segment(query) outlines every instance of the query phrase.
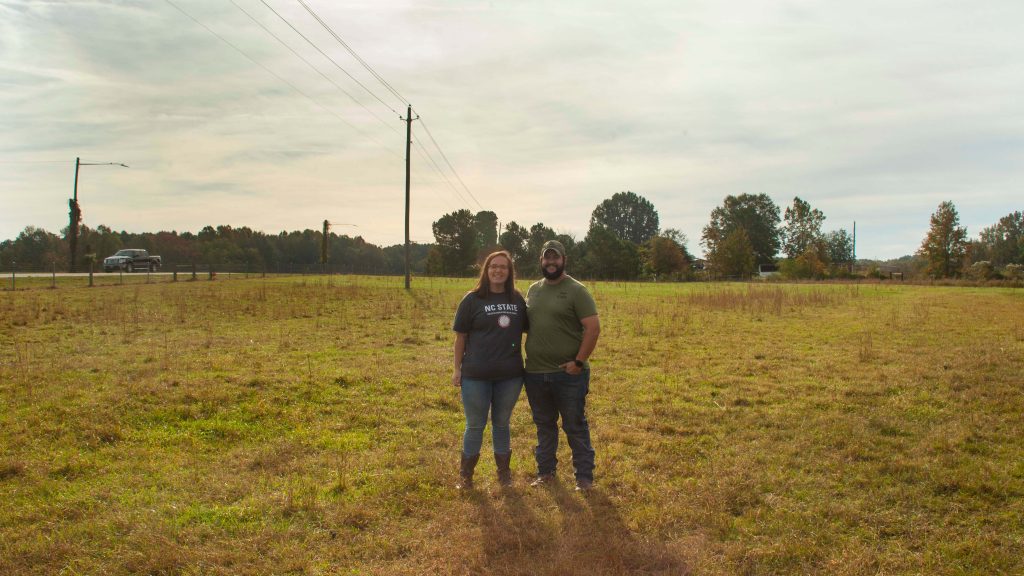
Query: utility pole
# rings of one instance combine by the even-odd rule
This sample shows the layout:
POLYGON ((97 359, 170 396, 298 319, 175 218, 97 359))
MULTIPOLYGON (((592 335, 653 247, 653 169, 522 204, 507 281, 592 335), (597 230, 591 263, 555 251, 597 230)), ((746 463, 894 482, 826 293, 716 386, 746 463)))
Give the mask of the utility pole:
POLYGON ((322 242, 321 249, 321 272, 322 274, 326 273, 328 259, 329 257, 329 233, 331 224, 326 218, 323 222, 322 242))
MULTIPOLYGON (((323 222, 323 226, 321 250, 321 257, 322 273, 328 273, 329 269, 327 265, 330 259, 330 237, 332 228, 340 226, 347 226, 358 227, 358 225, 347 223, 331 222, 325 219, 323 222)), ((340 267, 344 263, 339 261, 338 273, 343 273, 340 267)))
POLYGON ((411 140, 411 123, 414 119, 412 116, 411 103, 407 108, 407 117, 403 119, 407 124, 406 153, 405 208, 405 289, 410 290, 410 183, 411 179, 410 164, 411 140))
POLYGON ((69 271, 73 273, 76 272, 76 260, 77 244, 79 232, 79 225, 81 221, 81 212, 77 197, 77 189, 80 161, 80 157, 76 157, 76 163, 74 183, 73 198, 69 202, 69 222, 68 237, 70 252, 69 271))
POLYGON ((79 233, 79 225, 81 221, 81 211, 77 197, 77 189, 79 172, 80 166, 101 165, 110 165, 128 168, 127 164, 110 162, 108 163, 84 163, 80 162, 80 157, 76 157, 76 163, 73 194, 73 198, 69 200, 69 221, 68 237, 70 252, 70 259, 69 266, 72 273, 76 271, 76 259, 77 245, 79 233))

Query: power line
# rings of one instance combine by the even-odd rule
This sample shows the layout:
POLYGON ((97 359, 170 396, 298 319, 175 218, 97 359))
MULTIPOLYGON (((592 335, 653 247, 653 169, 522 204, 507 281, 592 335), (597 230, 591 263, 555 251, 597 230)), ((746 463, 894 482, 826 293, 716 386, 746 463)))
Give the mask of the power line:
POLYGON ((444 153, 437 142, 432 135, 429 129, 423 120, 421 118, 421 124, 424 128, 428 136, 446 163, 465 190, 477 205, 482 209, 484 209, 482 205, 476 198, 465 184, 444 153))
POLYGON ((0 164, 23 164, 46 163, 69 163, 71 160, 0 160, 0 164))
POLYGON ((381 118, 333 80, 317 68, 294 49, 243 8, 234 0, 229 0, 234 6, 278 42, 289 50, 308 66, 333 85, 340 91, 386 126, 398 133, 398 129, 381 118))
POLYGON ((454 185, 430 154, 428 150, 417 140, 414 140, 417 146, 417 153, 432 166, 437 174, 441 176, 442 180, 453 190, 460 203, 468 207, 471 205, 460 192, 458 188, 454 185))
POLYGON ((260 0, 261 2, 294 31, 321 54, 352 80, 383 105, 400 117, 400 113, 386 103, 378 96, 322 50, 311 40, 307 36, 301 32, 264 0, 260 0))
POLYGON ((310 14, 369 72, 388 90, 405 105, 409 104, 409 100, 405 98, 395 89, 348 45, 343 39, 312 10, 304 0, 297 0, 306 10, 310 14))
MULTIPOLYGON (((187 12, 171 0, 166 0, 170 5, 243 56, 336 118, 390 153, 396 156, 400 156, 291 83, 263 64, 259 62, 235 45, 187 12)), ((386 125, 391 126, 320 70, 233 0, 229 0, 234 6, 278 42, 287 48, 301 60, 374 117, 386 125)), ((375 99, 393 112, 399 114, 378 96, 333 59, 264 0, 259 1, 318 52, 375 99)), ((406 103, 405 98, 399 93, 374 70, 302 0, 297 1, 366 69, 394 96, 406 103)), ((470 204, 430 153, 420 142, 416 140, 418 154, 429 162, 434 170, 453 191, 461 204, 469 206, 470 204)), ((465 191, 482 211, 483 207, 462 179, 425 124, 424 128, 434 146, 465 191)))
MULTIPOLYGON (((408 100, 398 92, 360 56, 303 0, 297 0, 302 7, 326 30, 368 71, 386 88, 398 99, 407 104, 408 100)), ((264 0, 259 0, 270 10, 319 52, 360 86, 380 102, 397 114, 395 110, 391 108, 377 95, 356 79, 279 13, 264 0)), ((429 138, 463 189, 477 206, 482 210, 483 206, 464 182, 426 125, 422 124, 429 138)), ((416 141, 422 158, 424 152, 430 163, 443 179, 455 192, 461 203, 471 205, 451 181, 430 154, 428 150, 416 141)))
MULTIPOLYGON (((442 195, 436 191, 434 186, 424 186, 439 202, 443 203, 446 207, 452 211, 455 211, 459 208, 455 205, 453 205, 450 199, 442 195)), ((422 159, 427 160, 427 157, 417 148, 417 152, 422 159)), ((459 205, 461 206, 463 201, 459 198, 459 205)))
POLYGON ((401 156, 385 146, 372 136, 364 132, 332 110, 328 108, 304 92, 293 84, 250 56, 225 38, 217 33, 180 7, 172 0, 164 0, 169 4, 190 19, 223 42, 250 61, 260 67, 283 83, 287 85, 322 109, 335 117, 342 122, 350 127, 357 132, 392 154, 401 158, 401 156))

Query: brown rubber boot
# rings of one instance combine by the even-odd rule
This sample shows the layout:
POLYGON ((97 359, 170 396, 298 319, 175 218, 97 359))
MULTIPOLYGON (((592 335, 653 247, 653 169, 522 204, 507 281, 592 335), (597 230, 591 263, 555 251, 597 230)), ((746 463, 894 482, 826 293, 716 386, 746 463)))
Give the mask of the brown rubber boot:
POLYGON ((501 487, 506 488, 511 487, 513 483, 512 474, 510 467, 511 457, 511 453, 506 454, 494 454, 498 481, 501 487))
POLYGON ((469 457, 463 455, 461 456, 460 465, 459 480, 456 485, 456 488, 461 490, 473 488, 473 480, 474 470, 479 458, 479 454, 469 457))

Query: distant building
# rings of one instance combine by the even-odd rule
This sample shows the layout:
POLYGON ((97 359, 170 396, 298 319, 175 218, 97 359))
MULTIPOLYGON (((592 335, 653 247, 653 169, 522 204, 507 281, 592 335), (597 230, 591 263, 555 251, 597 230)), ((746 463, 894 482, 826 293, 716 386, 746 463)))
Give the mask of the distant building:
POLYGON ((777 264, 760 264, 758 267, 758 276, 761 278, 767 278, 779 275, 779 270, 777 264))

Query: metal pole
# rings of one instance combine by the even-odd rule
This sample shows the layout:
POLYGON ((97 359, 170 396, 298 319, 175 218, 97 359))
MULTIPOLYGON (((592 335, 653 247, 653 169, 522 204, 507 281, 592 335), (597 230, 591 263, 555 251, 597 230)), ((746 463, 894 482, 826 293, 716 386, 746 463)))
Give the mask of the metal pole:
POLYGON ((410 290, 410 182, 411 178, 410 169, 411 129, 412 116, 411 115, 411 104, 407 108, 407 115, 406 119, 407 125, 406 158, 405 201, 405 249, 404 253, 405 259, 405 289, 410 290))
POLYGON ((329 256, 329 233, 331 224, 326 218, 323 222, 322 240, 321 249, 321 274, 325 274, 327 271, 327 264, 329 256))
POLYGON ((853 250, 852 259, 853 260, 850 265, 850 273, 852 274, 855 265, 856 259, 856 220, 853 223, 853 233, 852 246, 853 250))
POLYGON ((77 197, 77 188, 80 164, 80 157, 76 157, 75 176, 74 180, 73 197, 70 203, 68 238, 70 254, 69 271, 76 272, 76 260, 78 227, 78 222, 81 217, 77 197))

